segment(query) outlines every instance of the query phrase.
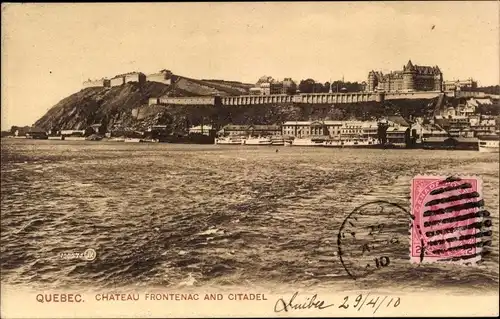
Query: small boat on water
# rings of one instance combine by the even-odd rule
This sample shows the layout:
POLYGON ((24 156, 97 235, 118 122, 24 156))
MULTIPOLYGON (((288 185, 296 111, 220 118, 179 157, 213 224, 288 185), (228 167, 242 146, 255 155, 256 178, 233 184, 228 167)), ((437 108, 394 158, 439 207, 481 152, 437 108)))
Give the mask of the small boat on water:
POLYGON ((494 153, 499 153, 499 147, 500 143, 498 135, 488 135, 484 136, 479 136, 478 139, 478 146, 479 152, 494 153))
POLYGON ((324 139, 308 138, 296 138, 291 142, 291 146, 323 146, 323 144, 325 140, 324 139))
POLYGON ((244 140, 243 141, 244 145, 272 145, 272 141, 270 137, 250 137, 244 140))
POLYGON ((85 141, 86 139, 85 137, 79 136, 64 136, 64 140, 67 141, 85 141))
POLYGON ((352 138, 354 139, 338 140, 329 140, 324 142, 323 145, 325 147, 350 148, 358 148, 374 147, 379 146, 379 144, 377 140, 372 138, 352 138))
POLYGON ((285 139, 282 137, 271 137, 271 145, 276 146, 284 146, 285 144, 285 139))
POLYGON ((103 137, 98 135, 92 134, 94 135, 91 135, 85 138, 86 141, 100 141, 104 138, 103 137))
POLYGON ((159 143, 159 139, 149 138, 145 138, 147 139, 141 139, 140 142, 145 143, 159 143))
POLYGON ((140 138, 126 138, 125 137, 124 142, 129 143, 137 143, 142 142, 142 139, 140 138))
POLYGON ((245 141, 245 138, 239 137, 221 137, 215 139, 215 144, 220 145, 244 145, 245 141))
POLYGON ((159 139, 143 138, 126 138, 122 141, 124 142, 129 143, 159 143, 159 139))
POLYGON ((115 142, 124 142, 125 140, 125 138, 113 137, 115 138, 109 138, 108 141, 115 142))

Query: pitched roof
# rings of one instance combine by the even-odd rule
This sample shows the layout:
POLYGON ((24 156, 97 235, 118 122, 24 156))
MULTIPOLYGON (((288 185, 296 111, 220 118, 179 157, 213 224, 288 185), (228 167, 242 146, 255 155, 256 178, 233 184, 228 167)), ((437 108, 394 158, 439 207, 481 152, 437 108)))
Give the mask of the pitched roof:
POLYGON ((406 66, 406 69, 410 70, 413 69, 414 66, 413 65, 411 61, 412 60, 409 60, 406 66))
POLYGON ((409 126, 408 122, 401 116, 397 115, 399 116, 388 116, 387 119, 392 122, 393 122, 402 126, 409 126))
POLYGON ((424 138, 424 142, 443 142, 449 138, 447 137, 426 137, 428 138, 424 138))
POLYGON ((282 128, 278 125, 250 125, 249 128, 250 129, 252 128, 258 130, 279 130, 282 128))
POLYGON ((46 131, 44 129, 37 127, 30 127, 29 129, 29 133, 45 133, 46 131))
POLYGON ((225 126, 222 128, 225 130, 247 130, 249 126, 250 125, 237 125, 229 124, 225 126))
POLYGON ((284 125, 309 125, 313 122, 309 121, 288 121, 284 123, 282 124, 284 125))
POLYGON ((199 125, 198 126, 194 126, 189 129, 193 130, 197 130, 200 129, 200 131, 203 127, 203 129, 207 129, 208 130, 212 128, 212 126, 210 125, 202 125, 204 126, 199 125))

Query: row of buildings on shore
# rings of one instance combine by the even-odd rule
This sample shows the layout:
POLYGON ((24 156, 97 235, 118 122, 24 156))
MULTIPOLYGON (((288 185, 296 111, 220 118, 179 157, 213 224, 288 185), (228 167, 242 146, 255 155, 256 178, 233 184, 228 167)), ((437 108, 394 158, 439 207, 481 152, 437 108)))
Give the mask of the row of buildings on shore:
MULTIPOLYGON (((303 121, 288 121, 278 125, 240 125, 228 124, 215 133, 219 136, 280 136, 290 138, 317 138, 322 137, 334 140, 343 140, 357 138, 377 138, 380 124, 385 123, 388 127, 386 132, 388 140, 402 143, 408 130, 419 140, 431 137, 445 140, 446 137, 471 138, 486 135, 499 134, 499 118, 494 116, 478 115, 469 117, 457 116, 444 117, 440 115, 430 121, 426 121, 422 118, 417 118, 413 123, 409 123, 400 116, 390 116, 381 121, 333 121, 325 120, 303 121)), ((210 125, 191 127, 189 131, 193 133, 209 135, 214 133, 210 125)))

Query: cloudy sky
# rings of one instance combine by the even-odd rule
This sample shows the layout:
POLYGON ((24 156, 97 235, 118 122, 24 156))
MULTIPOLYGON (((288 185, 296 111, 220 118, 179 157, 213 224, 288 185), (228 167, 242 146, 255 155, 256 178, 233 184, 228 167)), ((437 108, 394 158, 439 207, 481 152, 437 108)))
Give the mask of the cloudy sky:
POLYGON ((270 75, 276 78, 291 77, 297 80, 311 77, 321 82, 343 78, 352 81, 364 81, 369 70, 391 71, 399 69, 410 59, 417 65, 439 65, 446 80, 472 78, 477 79, 481 85, 499 84, 499 2, 384 2, 252 3, 166 3, 144 4, 2 4, 2 99, 1 103, 2 131, 13 125, 31 125, 61 99, 80 90, 82 81, 132 71, 153 72, 166 68, 178 74, 198 78, 216 78, 254 83, 261 75, 270 75))

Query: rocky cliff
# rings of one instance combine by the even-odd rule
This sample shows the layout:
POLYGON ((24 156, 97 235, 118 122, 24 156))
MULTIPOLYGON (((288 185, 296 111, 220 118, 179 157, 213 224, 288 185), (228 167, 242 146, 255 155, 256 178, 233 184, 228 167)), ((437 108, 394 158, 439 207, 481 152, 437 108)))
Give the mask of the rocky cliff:
MULTIPOLYGON (((147 107, 149 97, 158 97, 166 94, 178 96, 199 96, 217 94, 222 96, 227 95, 237 95, 246 94, 252 85, 238 82, 231 82, 219 80, 197 80, 178 76, 175 85, 170 86, 155 82, 146 82, 142 87, 137 83, 127 83, 121 86, 109 88, 99 87, 86 88, 60 101, 35 123, 36 126, 46 129, 83 129, 95 123, 103 124, 108 130, 117 127, 134 129, 146 127, 151 124, 160 124, 164 122, 175 121, 178 116, 178 110, 159 106, 147 107)), ((187 110, 186 114, 191 113, 187 110)))

